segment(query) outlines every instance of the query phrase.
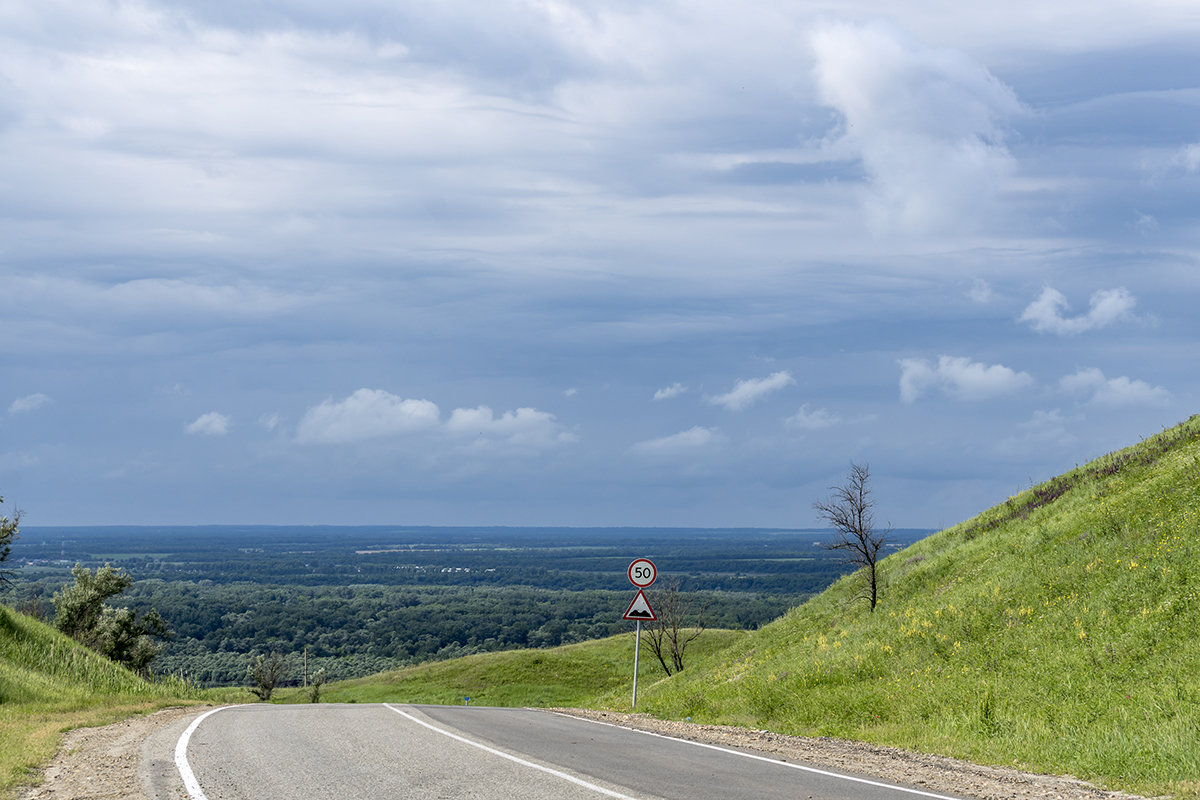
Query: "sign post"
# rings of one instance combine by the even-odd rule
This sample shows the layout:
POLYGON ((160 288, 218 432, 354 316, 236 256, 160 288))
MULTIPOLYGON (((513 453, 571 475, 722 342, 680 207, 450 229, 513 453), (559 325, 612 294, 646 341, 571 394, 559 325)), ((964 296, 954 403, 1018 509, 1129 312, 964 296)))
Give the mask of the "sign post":
POLYGON ((640 590, 624 614, 622 619, 636 621, 634 667, 633 678, 632 708, 636 711, 641 625, 643 620, 654 621, 656 617, 647 600, 643 590, 655 582, 658 570, 650 559, 640 558, 631 563, 627 572, 630 582, 640 590))

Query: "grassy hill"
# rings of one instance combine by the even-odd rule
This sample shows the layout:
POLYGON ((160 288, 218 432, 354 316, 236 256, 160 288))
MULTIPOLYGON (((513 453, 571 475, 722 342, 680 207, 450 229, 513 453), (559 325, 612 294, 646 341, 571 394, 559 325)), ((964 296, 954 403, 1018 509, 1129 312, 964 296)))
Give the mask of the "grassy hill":
MULTIPOLYGON (((601 696, 621 696, 627 706, 632 696, 633 634, 626 634, 553 648, 485 653, 452 660, 424 664, 330 685, 321 698, 329 702, 387 702, 463 704, 469 696, 472 705, 535 707, 588 707, 596 704, 601 696)), ((704 659, 748 637, 747 631, 707 630, 687 650, 688 657, 704 659)), ((639 688, 663 677, 663 671, 645 646, 639 662, 639 688)), ((285 702, 304 702, 306 695, 300 690, 289 690, 280 695, 285 702)))
POLYGON ((152 684, 36 620, 0 605, 0 796, 6 796, 12 787, 30 779, 32 769, 52 757, 65 730, 103 724, 179 702, 188 692, 185 686, 174 682, 152 684))
POLYGON ((858 600, 852 575, 818 597, 675 678, 645 688, 639 708, 663 716, 742 725, 798 734, 837 736, 1054 773, 1067 773, 1127 790, 1200 796, 1200 416, 1182 425, 1034 487, 968 521, 934 535, 884 561, 882 602, 873 614, 858 600))

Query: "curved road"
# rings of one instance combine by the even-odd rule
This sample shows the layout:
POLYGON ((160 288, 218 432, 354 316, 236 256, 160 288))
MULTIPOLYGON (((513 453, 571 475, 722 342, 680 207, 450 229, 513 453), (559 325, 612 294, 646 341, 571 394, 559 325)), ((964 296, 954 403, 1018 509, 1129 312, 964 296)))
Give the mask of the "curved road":
POLYGON ((394 798, 465 800, 604 800, 696 800, 700 798, 752 798, 766 800, 915 800, 948 796, 880 783, 860 776, 837 775, 750 751, 716 748, 538 710, 439 706, 317 704, 313 705, 250 705, 223 708, 183 722, 148 739, 142 752, 142 782, 149 800, 382 800, 394 798))

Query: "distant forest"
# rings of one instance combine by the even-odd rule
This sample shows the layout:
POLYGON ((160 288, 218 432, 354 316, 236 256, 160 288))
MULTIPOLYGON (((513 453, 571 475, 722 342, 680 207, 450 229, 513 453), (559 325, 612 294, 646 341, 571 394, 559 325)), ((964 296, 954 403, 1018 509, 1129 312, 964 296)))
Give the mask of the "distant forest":
MULTIPOLYGON (((297 682, 304 659, 310 672, 323 667, 331 680, 354 677, 423 661, 512 648, 547 647, 625 632, 632 624, 619 619, 636 591, 625 577, 629 562, 640 556, 655 560, 661 580, 678 579, 709 627, 754 629, 818 592, 846 571, 838 554, 825 549, 828 532, 743 529, 315 527, 217 526, 209 527, 113 527, 25 528, 13 548, 16 583, 5 592, 9 603, 51 618, 53 593, 69 582, 72 565, 120 567, 135 579, 134 587, 112 602, 139 610, 157 609, 174 634, 152 665, 156 672, 181 675, 204 685, 244 684, 251 654, 276 651, 287 656, 297 682)), ((931 531, 893 531, 892 548, 908 545, 931 531)))

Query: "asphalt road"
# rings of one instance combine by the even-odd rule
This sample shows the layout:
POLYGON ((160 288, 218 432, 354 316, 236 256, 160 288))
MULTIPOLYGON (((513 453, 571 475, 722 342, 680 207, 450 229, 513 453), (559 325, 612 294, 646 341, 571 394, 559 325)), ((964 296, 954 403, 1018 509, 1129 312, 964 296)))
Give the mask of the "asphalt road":
POLYGON ((149 800, 374 800, 401 798, 408 800, 552 800, 597 800, 604 798, 647 800, 699 800, 704 798, 782 800, 914 800, 947 797, 915 789, 884 785, 860 776, 839 776, 750 751, 729 751, 536 710, 439 706, 317 704, 313 705, 252 705, 224 708, 165 730, 148 741, 143 750, 143 785, 149 800))

